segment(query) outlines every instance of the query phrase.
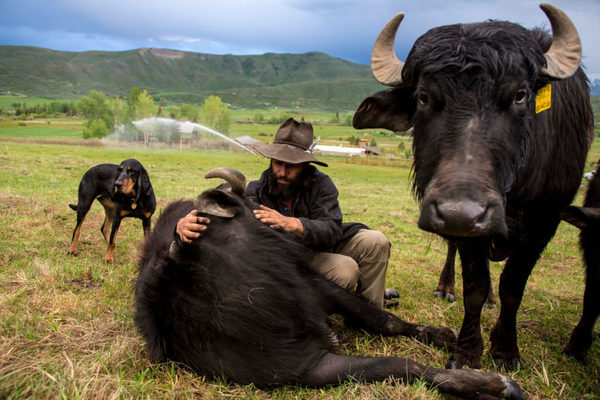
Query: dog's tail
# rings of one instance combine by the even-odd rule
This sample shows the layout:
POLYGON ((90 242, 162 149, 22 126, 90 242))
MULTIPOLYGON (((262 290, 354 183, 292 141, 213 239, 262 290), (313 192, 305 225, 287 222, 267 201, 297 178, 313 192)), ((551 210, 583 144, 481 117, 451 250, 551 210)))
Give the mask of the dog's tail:
POLYGON ((78 207, 78 204, 69 204, 69 206, 72 210, 77 211, 78 207))

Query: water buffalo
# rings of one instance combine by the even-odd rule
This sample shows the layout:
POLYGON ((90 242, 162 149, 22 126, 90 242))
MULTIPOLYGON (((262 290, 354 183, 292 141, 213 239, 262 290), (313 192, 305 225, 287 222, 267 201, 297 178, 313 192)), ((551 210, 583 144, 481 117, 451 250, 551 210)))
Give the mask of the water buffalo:
POLYGON ((565 350, 566 353, 583 362, 593 341, 593 329, 600 312, 600 245, 600 189, 600 164, 597 165, 596 171, 591 177, 584 202, 583 207, 570 206, 561 213, 562 219, 572 224, 580 229, 580 245, 583 251, 583 257, 586 268, 586 283, 584 295, 583 313, 580 321, 573 331, 565 350))
POLYGON ((151 358, 158 361, 173 360, 207 377, 223 377, 242 384, 252 383, 261 388, 292 384, 320 386, 351 380, 375 381, 393 377, 403 380, 422 379, 440 390, 468 398, 522 398, 522 392, 515 381, 505 376, 473 370, 451 370, 428 367, 407 359, 392 357, 356 357, 335 354, 337 339, 328 322, 328 314, 337 313, 344 315, 348 325, 385 335, 406 335, 440 346, 451 348, 455 345, 456 333, 450 329, 411 324, 355 296, 305 267, 310 253, 301 243, 256 221, 251 211, 258 206, 244 196, 245 179, 239 172, 227 169, 218 169, 206 175, 225 177, 231 184, 202 192, 195 201, 180 201, 172 203, 164 209, 143 249, 135 292, 136 310, 135 320, 146 342, 151 358), (194 208, 212 221, 200 239, 191 244, 181 244, 174 236, 176 222, 194 208))
POLYGON ((587 77, 580 67, 581 51, 580 39, 572 22, 561 10, 549 4, 541 4, 551 24, 553 35, 541 29, 527 29, 511 22, 498 21, 444 26, 431 29, 416 40, 404 63, 397 58, 393 49, 396 32, 404 14, 397 14, 382 30, 374 46, 371 66, 375 77, 383 84, 393 87, 365 99, 356 111, 353 122, 354 128, 382 128, 401 132, 413 126, 413 189, 421 205, 419 228, 439 234, 456 243, 462 263, 465 312, 456 350, 450 357, 448 367, 479 367, 483 346, 480 327, 481 310, 490 289, 489 260, 507 259, 499 283, 500 315, 491 333, 491 355, 503 368, 514 369, 519 366, 520 356, 517 344, 516 316, 529 275, 560 222, 560 211, 570 204, 580 185, 583 169, 593 133, 593 118, 587 77))

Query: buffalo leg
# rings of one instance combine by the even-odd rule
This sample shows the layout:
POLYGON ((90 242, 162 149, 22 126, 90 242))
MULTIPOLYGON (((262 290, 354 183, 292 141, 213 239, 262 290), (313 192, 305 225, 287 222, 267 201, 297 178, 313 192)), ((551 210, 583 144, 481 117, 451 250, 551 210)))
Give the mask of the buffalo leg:
POLYGON ((440 275, 438 284, 434 292, 434 296, 440 298, 444 298, 451 303, 455 300, 454 294, 455 278, 455 261, 457 250, 456 244, 451 241, 447 241, 447 255, 444 266, 440 275))
MULTIPOLYGON (((456 244, 451 241, 447 241, 447 255, 444 266, 440 275, 439 280, 434 292, 434 297, 443 298, 450 302, 455 301, 454 289, 455 285, 455 262, 457 250, 456 244)), ((493 287, 491 284, 486 302, 485 302, 484 307, 493 309, 496 308, 496 303, 494 297, 493 287)))
POLYGON ((456 345, 457 332, 448 328, 440 328, 426 325, 414 324, 404 321, 393 314, 365 301, 354 295, 332 282, 327 280, 320 276, 315 276, 313 280, 320 297, 322 305, 328 314, 340 314, 346 317, 346 323, 352 327, 366 330, 373 333, 388 336, 407 336, 428 344, 432 344, 437 347, 452 351, 456 345))
POLYGON ((327 353, 316 366, 301 378, 299 384, 318 387, 330 384, 338 384, 343 381, 352 380, 357 380, 370 382, 383 380, 390 377, 409 382, 419 379, 423 380, 431 386, 448 393, 458 396, 471 399, 523 399, 523 394, 518 384, 510 378, 491 372, 486 373, 476 370, 469 369, 459 370, 450 370, 428 367, 411 360, 397 357, 358 357, 344 356, 327 353))
POLYGON ((527 224, 527 226, 537 226, 536 232, 531 232, 528 240, 521 242, 507 261, 500 278, 499 293, 501 304, 501 309, 499 317, 490 335, 491 346, 490 353, 500 367, 506 370, 516 370, 520 365, 520 356, 517 343, 516 320, 517 313, 520 306, 527 281, 543 250, 556 230, 559 220, 552 220, 545 224, 541 222, 544 218, 539 218, 534 222, 527 224))
POLYGON ((584 363, 587 352, 593 341, 593 334, 594 326, 600 314, 600 250, 598 247, 598 236, 593 232, 582 231, 581 236, 581 244, 583 249, 586 268, 586 283, 584 295, 582 316, 578 325, 574 328, 569 341, 564 351, 578 360, 584 363))
POLYGON ((461 257, 464 297, 463 301, 465 309, 463 323, 458 337, 456 350, 452 355, 448 363, 447 368, 460 368, 467 366, 474 368, 480 368, 480 358, 483 351, 483 343, 481 335, 480 322, 481 312, 488 295, 490 285, 489 262, 487 256, 487 244, 482 240, 473 240, 468 242, 457 244, 461 257))

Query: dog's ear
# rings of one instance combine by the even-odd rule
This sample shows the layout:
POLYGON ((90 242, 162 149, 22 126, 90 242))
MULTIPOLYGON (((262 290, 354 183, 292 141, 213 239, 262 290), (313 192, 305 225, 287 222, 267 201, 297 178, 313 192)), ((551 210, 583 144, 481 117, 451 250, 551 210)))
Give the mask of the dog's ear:
POLYGON ((153 193, 153 189, 147 172, 144 167, 141 167, 141 171, 139 179, 140 185, 140 191, 143 192, 146 197, 150 197, 153 193))

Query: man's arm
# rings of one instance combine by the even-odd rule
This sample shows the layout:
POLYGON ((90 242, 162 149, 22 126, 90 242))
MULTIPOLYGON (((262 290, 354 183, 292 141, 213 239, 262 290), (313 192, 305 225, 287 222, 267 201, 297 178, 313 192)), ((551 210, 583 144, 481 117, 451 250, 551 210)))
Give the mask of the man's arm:
POLYGON ((272 209, 260 204, 259 209, 253 210, 254 216, 262 223, 269 225, 270 228, 277 230, 281 230, 292 233, 301 238, 303 238, 304 228, 300 219, 293 217, 287 217, 272 209))
POLYGON ((304 230, 303 241, 304 244, 314 249, 325 249, 333 247, 342 239, 342 214, 338 200, 338 191, 330 177, 324 174, 320 174, 313 184, 313 190, 309 195, 307 207, 308 214, 299 218, 304 230))

